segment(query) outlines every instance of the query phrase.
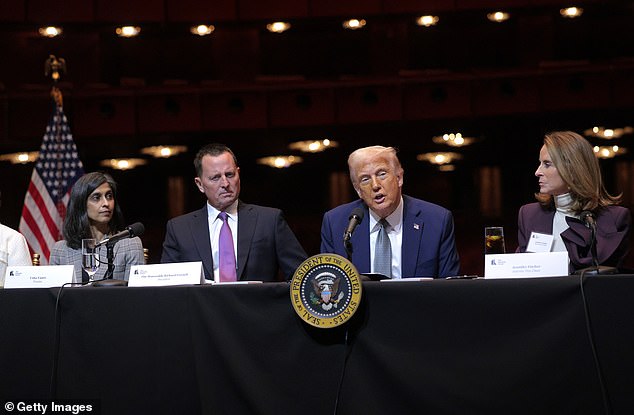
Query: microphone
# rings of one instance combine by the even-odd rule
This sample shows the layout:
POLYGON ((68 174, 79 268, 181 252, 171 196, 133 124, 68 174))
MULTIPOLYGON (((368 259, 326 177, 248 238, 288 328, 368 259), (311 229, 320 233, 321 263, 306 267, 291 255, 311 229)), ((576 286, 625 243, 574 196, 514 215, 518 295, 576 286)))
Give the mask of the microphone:
POLYGON ((580 215, 580 219, 584 222, 585 226, 589 228, 590 229, 596 229, 596 223, 595 218, 596 220, 595 214, 591 211, 585 210, 587 211, 582 211, 580 215))
POLYGON ((360 224, 364 217, 364 213, 363 209, 356 207, 351 213, 349 217, 349 223, 344 233, 344 241, 349 241, 355 228, 360 224))
POLYGON ((597 233, 596 216, 594 212, 587 210, 581 212, 580 219, 591 232, 590 239, 590 251, 592 262, 592 266, 576 271, 576 274, 580 274, 581 276, 588 275, 593 275, 614 274, 618 271, 616 267, 602 266, 599 263, 597 251, 597 233))
POLYGON ((114 245, 118 240, 122 239, 135 237, 143 234, 145 229, 143 224, 139 222, 134 223, 134 224, 127 226, 125 230, 117 233, 108 238, 101 241, 95 245, 97 247, 102 245, 109 244, 114 245))

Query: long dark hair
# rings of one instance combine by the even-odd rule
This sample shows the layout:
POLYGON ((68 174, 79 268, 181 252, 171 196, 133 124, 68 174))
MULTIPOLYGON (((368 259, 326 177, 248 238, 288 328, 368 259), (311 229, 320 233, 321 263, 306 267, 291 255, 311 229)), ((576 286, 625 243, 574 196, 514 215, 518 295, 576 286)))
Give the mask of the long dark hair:
POLYGON ((73 185, 63 227, 63 235, 69 247, 73 249, 77 249, 81 248, 81 240, 87 238, 93 238, 90 227, 90 222, 87 213, 87 201, 92 192, 104 183, 108 183, 112 191, 114 202, 114 211, 111 219, 108 224, 110 233, 118 232, 124 228, 124 218, 117 199, 117 184, 110 175, 100 172, 92 172, 84 175, 73 185))

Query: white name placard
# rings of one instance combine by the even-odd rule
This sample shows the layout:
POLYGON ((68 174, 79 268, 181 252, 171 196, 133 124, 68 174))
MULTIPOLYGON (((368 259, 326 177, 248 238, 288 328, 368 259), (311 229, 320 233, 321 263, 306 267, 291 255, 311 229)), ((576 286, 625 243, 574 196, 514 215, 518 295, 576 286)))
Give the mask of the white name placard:
POLYGON ((568 253, 564 251, 561 252, 525 253, 495 254, 485 255, 485 267, 484 278, 524 278, 543 277, 566 276, 569 274, 568 267, 568 253))
POLYGON ((8 266, 5 275, 4 288, 41 288, 60 287, 64 284, 68 283, 72 283, 73 279, 74 269, 74 265, 50 265, 46 266, 8 266))
POLYGON ((202 261, 195 262, 171 263, 144 265, 134 265, 131 267, 128 286, 164 286, 201 284, 203 281, 202 261))

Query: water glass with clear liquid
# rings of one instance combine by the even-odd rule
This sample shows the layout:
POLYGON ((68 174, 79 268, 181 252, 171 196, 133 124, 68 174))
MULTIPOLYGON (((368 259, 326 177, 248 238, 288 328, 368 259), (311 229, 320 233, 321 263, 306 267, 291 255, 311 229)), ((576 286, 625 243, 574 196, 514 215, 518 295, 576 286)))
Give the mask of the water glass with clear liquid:
POLYGON ((94 239, 82 239, 82 267, 84 271, 88 274, 89 278, 89 282, 94 281, 94 276, 97 271, 99 267, 99 263, 97 255, 96 240, 94 239))

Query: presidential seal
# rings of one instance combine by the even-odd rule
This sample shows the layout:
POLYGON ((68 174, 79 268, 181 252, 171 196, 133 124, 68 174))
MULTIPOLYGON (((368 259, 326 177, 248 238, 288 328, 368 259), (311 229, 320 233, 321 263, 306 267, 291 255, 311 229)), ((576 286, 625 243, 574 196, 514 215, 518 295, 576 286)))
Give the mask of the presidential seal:
POLYGON ((353 264, 345 258, 336 254, 321 254, 310 257, 297 268, 291 282, 290 294, 293 308, 302 320, 311 325, 320 328, 331 328, 336 327, 346 322, 354 315, 360 304, 362 289, 359 274, 353 264))

